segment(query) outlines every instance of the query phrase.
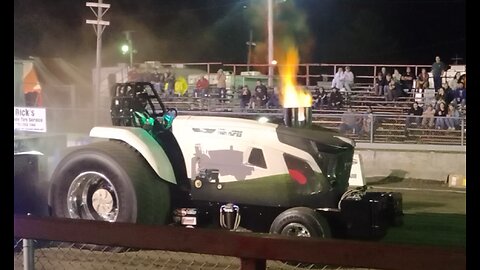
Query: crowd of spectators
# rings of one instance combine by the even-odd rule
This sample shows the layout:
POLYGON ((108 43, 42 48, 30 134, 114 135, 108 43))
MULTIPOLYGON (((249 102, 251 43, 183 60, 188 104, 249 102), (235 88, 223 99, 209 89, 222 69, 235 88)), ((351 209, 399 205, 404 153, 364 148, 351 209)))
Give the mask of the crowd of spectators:
POLYGON ((247 84, 238 88, 238 94, 240 101, 240 107, 243 112, 247 109, 267 109, 280 108, 280 103, 278 94, 278 90, 276 87, 270 90, 264 85, 262 81, 258 80, 257 79, 256 84, 252 94, 247 84))
POLYGON ((184 77, 180 77, 176 78, 175 74, 168 68, 164 73, 160 73, 157 68, 152 71, 148 70, 144 70, 138 65, 134 65, 128 72, 128 81, 133 82, 151 82, 157 92, 162 94, 163 97, 168 96, 174 96, 175 92, 179 94, 182 92, 180 87, 184 88, 184 82, 186 81, 184 77), (177 83, 177 91, 175 91, 175 86, 177 83))
MULTIPOLYGON (((422 68, 419 74, 415 75, 411 67, 407 67, 403 70, 394 67, 390 73, 386 67, 382 67, 375 80, 373 87, 374 94, 385 97, 385 101, 396 102, 401 97, 413 96, 417 94, 424 94, 426 89, 434 89, 436 95, 431 101, 414 102, 407 113, 405 128, 413 127, 443 129, 459 129, 460 117, 466 114, 466 75, 457 72, 453 78, 445 78, 445 72, 447 67, 437 55, 430 71, 433 81, 433 88, 430 84, 429 70, 422 68), (442 84, 442 77, 447 79, 442 84)), ((353 122, 351 114, 356 114, 350 105, 352 90, 354 86, 355 76, 350 67, 346 66, 337 68, 332 80, 330 89, 325 89, 325 85, 319 82, 312 92, 312 109, 322 109, 343 110, 348 105, 346 113, 342 119, 341 132, 348 132, 363 133, 370 130, 373 120, 367 120, 381 117, 373 117, 372 107, 368 107, 365 113, 371 116, 370 118, 361 117, 353 122)), ((231 97, 239 99, 242 112, 247 109, 280 108, 279 91, 278 87, 268 88, 259 79, 253 89, 249 89, 248 85, 241 86, 227 98, 226 73, 220 68, 216 75, 216 85, 211 85, 208 74, 199 77, 194 86, 192 96, 196 98, 201 97, 209 97, 213 89, 217 90, 219 99, 222 102, 231 97)), ((130 70, 128 77, 130 81, 150 81, 158 91, 164 96, 182 95, 176 90, 179 80, 169 68, 161 74, 156 68, 151 72, 140 72, 138 66, 130 70)), ((180 78, 181 79, 184 84, 186 79, 180 78)))

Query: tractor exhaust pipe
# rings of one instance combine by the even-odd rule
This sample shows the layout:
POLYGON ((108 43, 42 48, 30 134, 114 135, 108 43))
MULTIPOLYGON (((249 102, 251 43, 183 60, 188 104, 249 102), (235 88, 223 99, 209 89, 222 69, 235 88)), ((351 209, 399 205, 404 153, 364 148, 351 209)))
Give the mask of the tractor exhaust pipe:
POLYGON ((297 107, 293 108, 284 108, 284 124, 289 127, 298 127, 307 128, 311 127, 312 123, 312 108, 310 107, 297 107))

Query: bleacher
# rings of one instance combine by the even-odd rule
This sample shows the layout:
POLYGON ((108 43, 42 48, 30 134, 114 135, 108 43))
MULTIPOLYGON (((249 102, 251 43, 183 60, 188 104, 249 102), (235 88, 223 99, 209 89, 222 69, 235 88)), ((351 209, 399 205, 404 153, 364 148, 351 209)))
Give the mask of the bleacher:
MULTIPOLYGON (((376 126, 372 137, 368 132, 360 136, 357 134, 345 134, 359 142, 398 143, 423 144, 466 145, 466 128, 464 120, 462 130, 447 130, 429 129, 413 126, 406 128, 406 119, 407 113, 411 105, 415 100, 413 93, 407 97, 401 97, 396 101, 385 101, 385 97, 375 95, 368 85, 361 85, 354 88, 347 102, 356 112, 360 114, 365 112, 369 106, 372 108, 375 118, 376 126)), ((272 109, 252 108, 241 110, 239 99, 235 96, 226 99, 214 98, 177 97, 164 99, 164 102, 167 107, 174 107, 178 110, 184 113, 215 112, 219 114, 226 112, 235 113, 239 116, 244 113, 254 113, 259 115, 282 114, 281 109, 272 109)), ((338 130, 341 123, 342 114, 346 111, 345 107, 339 110, 324 109, 312 111, 312 124, 338 130)))

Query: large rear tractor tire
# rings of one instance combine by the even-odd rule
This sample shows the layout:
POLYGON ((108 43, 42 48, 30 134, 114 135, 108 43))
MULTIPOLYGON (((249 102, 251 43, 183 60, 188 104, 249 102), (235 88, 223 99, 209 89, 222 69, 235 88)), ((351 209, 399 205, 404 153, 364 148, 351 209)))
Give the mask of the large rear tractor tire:
POLYGON ((52 177, 52 186, 50 190, 50 202, 53 216, 67 218, 147 224, 164 224, 169 221, 170 201, 169 184, 159 178, 142 156, 134 149, 124 143, 116 141, 103 141, 79 147, 65 156, 57 166, 52 177))

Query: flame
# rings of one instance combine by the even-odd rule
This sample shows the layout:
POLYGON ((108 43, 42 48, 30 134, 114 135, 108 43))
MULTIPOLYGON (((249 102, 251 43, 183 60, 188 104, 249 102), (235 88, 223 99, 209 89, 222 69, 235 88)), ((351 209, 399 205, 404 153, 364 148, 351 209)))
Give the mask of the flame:
POLYGON ((296 77, 298 69, 299 59, 298 50, 294 47, 290 47, 287 51, 285 62, 279 66, 279 70, 281 79, 281 85, 280 92, 281 90, 280 101, 284 108, 311 107, 312 105, 312 97, 310 92, 303 89, 297 87, 296 77))

